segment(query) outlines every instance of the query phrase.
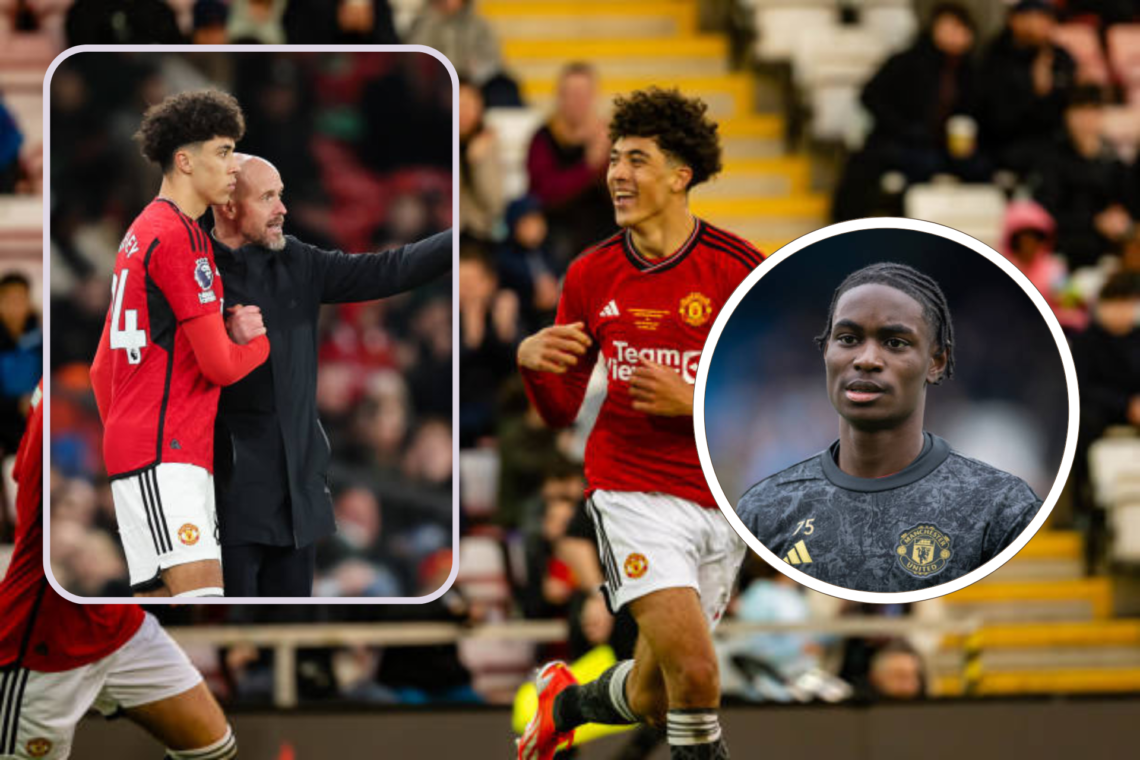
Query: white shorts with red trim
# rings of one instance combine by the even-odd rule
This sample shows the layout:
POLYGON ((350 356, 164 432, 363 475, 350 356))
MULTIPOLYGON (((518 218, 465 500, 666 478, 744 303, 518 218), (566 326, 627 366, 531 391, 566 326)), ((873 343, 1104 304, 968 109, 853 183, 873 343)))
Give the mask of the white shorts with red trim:
POLYGON ((605 590, 611 609, 615 611, 632 601, 656 591, 669 588, 693 588, 698 592, 706 618, 712 628, 719 622, 731 597, 738 573, 746 553, 746 546, 719 510, 704 508, 694 502, 662 493, 594 491, 588 505, 596 530, 603 570, 606 578, 605 590))
POLYGON ((222 560, 218 537, 213 475, 200 466, 178 463, 162 463, 135 473, 113 479, 111 485, 120 536, 128 564, 131 586, 137 589, 146 587, 158 580, 162 571, 174 566, 202 560, 222 560))
POLYGON ((47 673, 18 668, 4 668, 0 673, 0 758, 60 760, 69 756, 77 724, 92 707, 108 717, 122 710, 154 703, 186 692, 202 681, 202 677, 181 649, 151 615, 147 614, 139 630, 128 642, 111 654, 93 663, 66 671, 47 673))

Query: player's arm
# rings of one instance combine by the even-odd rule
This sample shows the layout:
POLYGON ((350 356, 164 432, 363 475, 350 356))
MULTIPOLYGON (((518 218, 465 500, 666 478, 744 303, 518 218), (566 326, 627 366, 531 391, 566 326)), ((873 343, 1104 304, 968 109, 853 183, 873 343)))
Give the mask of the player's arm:
POLYGON ((361 254, 347 254, 337 251, 332 252, 311 248, 315 280, 321 284, 321 303, 338 303, 371 300, 387 297, 425 285, 447 274, 452 268, 453 231, 449 229, 416 242, 381 252, 361 254))
POLYGON ((1043 502, 1034 492, 1030 486, 1019 478, 1010 477, 1012 482, 996 497, 995 506, 984 534, 981 556, 983 564, 996 556, 1026 530, 1039 511, 1043 502))
POLYGON ((103 333, 90 368, 90 380, 95 397, 97 407, 101 420, 105 421, 110 409, 112 394, 109 336, 110 322, 105 320, 103 333))
POLYGON ((572 264, 566 275, 555 324, 525 339, 520 343, 517 354, 518 362, 528 396, 546 423, 552 427, 565 427, 572 423, 580 410, 597 357, 598 347, 586 329, 585 312, 581 304, 582 286, 578 277, 579 267, 572 264))
POLYGON ((232 342, 227 334, 225 322, 220 312, 194 318, 181 324, 188 338, 202 374, 211 382, 218 385, 229 385, 242 379, 267 359, 269 352, 269 342, 264 332, 243 346, 232 342))

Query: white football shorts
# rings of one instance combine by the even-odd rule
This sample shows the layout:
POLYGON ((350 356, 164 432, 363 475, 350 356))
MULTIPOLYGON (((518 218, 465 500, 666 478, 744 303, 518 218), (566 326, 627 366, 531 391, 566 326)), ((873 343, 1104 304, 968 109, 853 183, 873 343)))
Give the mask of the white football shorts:
POLYGON ((137 633, 119 649, 98 661, 70 670, 49 673, 9 667, 0 671, 0 715, 5 716, 0 722, 0 759, 61 760, 69 756, 77 724, 92 707, 108 717, 121 710, 157 702, 188 691, 204 679, 181 649, 151 615, 147 614, 137 633))
POLYGON ((588 507, 595 526, 602 564, 606 579, 605 590, 611 610, 616 611, 633 600, 662 589, 688 587, 697 590, 710 628, 714 628, 727 608, 747 547, 719 510, 704 508, 695 503, 672 495, 658 493, 599 491, 590 496, 588 507))
POLYGON ((203 560, 222 560, 218 536, 213 475, 200 466, 178 463, 162 463, 136 473, 112 480, 111 486, 120 535, 129 570, 131 586, 137 590, 145 589, 159 579, 161 571, 177 565, 203 560))

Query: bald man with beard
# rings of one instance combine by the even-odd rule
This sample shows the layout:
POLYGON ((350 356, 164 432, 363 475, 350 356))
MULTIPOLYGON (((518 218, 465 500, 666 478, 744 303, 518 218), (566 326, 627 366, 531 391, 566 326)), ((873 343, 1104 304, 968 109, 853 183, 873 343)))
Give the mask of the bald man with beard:
POLYGON ((337 531, 326 477, 331 451, 317 414, 316 397, 319 310, 322 304, 364 301, 388 297, 425 285, 450 272, 452 261, 452 230, 447 230, 417 242, 379 253, 355 254, 322 250, 283 232, 287 213, 282 179, 273 164, 256 156, 239 155, 238 183, 229 202, 214 207, 213 243, 216 263, 226 283, 227 325, 232 339, 240 344, 255 337, 260 316, 274 348, 274 356, 242 381, 226 388, 219 402, 215 440, 217 502, 227 596, 311 596, 315 565, 315 542, 337 531))

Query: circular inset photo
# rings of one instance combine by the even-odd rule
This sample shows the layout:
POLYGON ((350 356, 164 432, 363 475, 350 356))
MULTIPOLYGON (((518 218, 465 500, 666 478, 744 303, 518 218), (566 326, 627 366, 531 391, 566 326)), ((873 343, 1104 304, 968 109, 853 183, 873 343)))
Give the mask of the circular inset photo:
POLYGON ((892 603, 921 601, 954 591, 979 580, 1013 557, 1044 523, 1060 494, 1073 461, 1079 412, 1074 364, 1064 335, 1047 302, 1013 264, 977 240, 939 224, 904 219, 867 219, 827 227, 785 246, 743 282, 716 320, 698 370, 694 416, 701 465, 722 511, 751 548, 782 573, 815 590, 854 601, 892 603))

